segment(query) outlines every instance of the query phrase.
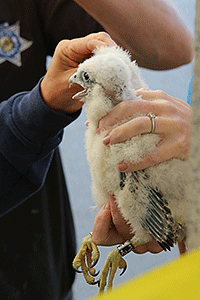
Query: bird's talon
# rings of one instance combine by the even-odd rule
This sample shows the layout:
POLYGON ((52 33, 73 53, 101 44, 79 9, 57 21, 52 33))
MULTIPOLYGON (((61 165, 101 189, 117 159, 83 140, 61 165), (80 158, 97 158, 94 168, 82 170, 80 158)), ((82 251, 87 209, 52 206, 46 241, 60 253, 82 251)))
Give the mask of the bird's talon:
POLYGON ((77 273, 81 273, 83 272, 75 268, 74 269, 77 273))
POLYGON ((95 277, 99 274, 93 267, 97 264, 99 256, 99 252, 97 246, 92 242, 92 238, 91 234, 82 239, 81 246, 79 251, 74 259, 73 263, 73 267, 77 273, 82 273, 85 279, 88 284, 93 285, 99 284, 99 281, 95 281, 95 277), (81 271, 78 271, 80 267, 81 271))
POLYGON ((92 269, 95 265, 96 267, 97 262, 98 264, 98 259, 95 259, 91 265, 90 269, 91 267, 92 269))
POLYGON ((123 269, 123 270, 120 274, 121 277, 125 272, 127 269, 127 263, 126 265, 123 269))
POLYGON ((95 277, 99 275, 100 271, 99 271, 96 273, 93 274, 89 273, 94 277, 95 277))
POLYGON ((89 282, 90 285, 94 285, 98 284, 99 287, 99 280, 97 281, 89 282))

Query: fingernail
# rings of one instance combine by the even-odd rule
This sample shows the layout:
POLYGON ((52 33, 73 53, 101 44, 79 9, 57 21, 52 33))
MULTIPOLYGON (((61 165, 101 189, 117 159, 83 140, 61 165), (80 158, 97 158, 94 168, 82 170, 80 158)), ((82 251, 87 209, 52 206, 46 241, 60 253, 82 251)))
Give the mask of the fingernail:
POLYGON ((103 142, 107 147, 110 143, 110 136, 109 135, 107 136, 103 139, 103 142))
POLYGON ((127 163, 123 162, 119 163, 118 162, 118 167, 120 171, 126 171, 126 170, 128 167, 127 163))

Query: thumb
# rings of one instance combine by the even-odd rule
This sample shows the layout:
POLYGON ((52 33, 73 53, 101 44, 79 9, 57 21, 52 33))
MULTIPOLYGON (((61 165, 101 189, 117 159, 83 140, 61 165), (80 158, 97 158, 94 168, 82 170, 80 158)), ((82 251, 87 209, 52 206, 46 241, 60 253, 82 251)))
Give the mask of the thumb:
POLYGON ((110 203, 108 202, 102 207, 101 208, 97 214, 94 221, 92 233, 92 238, 93 242, 97 245, 103 245, 107 240, 109 236, 109 230, 112 223, 112 220, 110 208, 110 203))
POLYGON ((124 218, 121 213, 115 200, 114 195, 110 195, 110 207, 112 220, 117 232, 123 237, 123 242, 124 242, 129 239, 132 238, 133 234, 131 232, 131 228, 127 221, 124 218))

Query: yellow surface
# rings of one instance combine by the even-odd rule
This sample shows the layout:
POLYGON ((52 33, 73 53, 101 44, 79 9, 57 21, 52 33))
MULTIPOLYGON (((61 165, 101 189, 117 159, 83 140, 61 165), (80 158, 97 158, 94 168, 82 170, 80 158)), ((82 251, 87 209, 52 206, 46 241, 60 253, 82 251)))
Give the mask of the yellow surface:
MULTIPOLYGON (((126 284, 118 288, 115 288, 112 292, 100 297, 101 300, 133 300, 154 300, 152 299, 161 300, 186 300, 200 299, 200 249, 196 250, 198 251, 191 252, 172 262, 164 266, 146 274, 134 280, 130 281, 126 284)), ((96 297, 94 298, 89 298, 94 300, 98 298, 96 297)))

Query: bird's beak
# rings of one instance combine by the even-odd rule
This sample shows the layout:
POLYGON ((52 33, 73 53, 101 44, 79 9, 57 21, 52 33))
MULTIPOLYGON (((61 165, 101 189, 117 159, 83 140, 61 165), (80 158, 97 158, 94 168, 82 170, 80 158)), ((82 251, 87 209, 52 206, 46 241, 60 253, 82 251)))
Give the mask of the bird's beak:
POLYGON ((80 84, 77 76, 77 72, 75 73, 70 77, 68 82, 68 86, 71 87, 72 84, 75 83, 80 84))
POLYGON ((82 100, 82 97, 86 96, 88 94, 87 90, 83 85, 81 81, 77 75, 77 72, 75 73, 70 77, 68 82, 68 86, 71 87, 71 85, 75 83, 76 84, 80 85, 83 89, 83 90, 75 94, 72 98, 73 99, 78 100, 82 100))

